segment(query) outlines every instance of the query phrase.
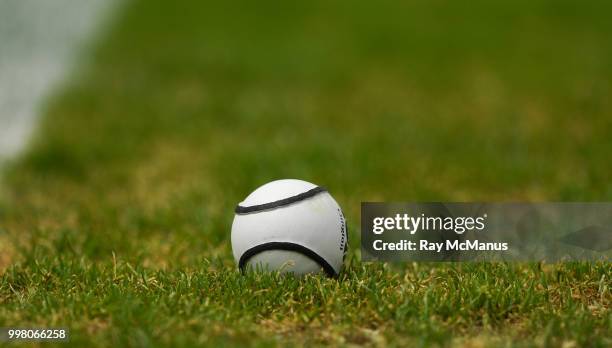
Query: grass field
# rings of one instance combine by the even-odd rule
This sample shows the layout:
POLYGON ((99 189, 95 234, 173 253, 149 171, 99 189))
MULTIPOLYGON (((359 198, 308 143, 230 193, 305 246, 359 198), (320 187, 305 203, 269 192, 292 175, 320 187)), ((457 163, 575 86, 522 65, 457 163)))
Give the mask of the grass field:
POLYGON ((601 1, 410 2, 381 1, 368 4, 348 1, 291 3, 228 1, 214 4, 145 0, 128 2, 110 30, 86 56, 87 62, 49 102, 37 135, 26 153, 5 169, 0 207, 0 326, 64 326, 72 329, 71 346, 316 345, 326 344, 485 346, 612 346, 611 275, 610 263, 522 264, 363 264, 359 262, 359 208, 362 201, 612 201, 612 38, 611 4, 601 1), (314 276, 301 279, 260 274, 240 275, 233 261, 229 237, 234 206, 259 185, 278 178, 301 178, 327 187, 345 211, 351 232, 351 248, 344 273, 337 280, 314 276))

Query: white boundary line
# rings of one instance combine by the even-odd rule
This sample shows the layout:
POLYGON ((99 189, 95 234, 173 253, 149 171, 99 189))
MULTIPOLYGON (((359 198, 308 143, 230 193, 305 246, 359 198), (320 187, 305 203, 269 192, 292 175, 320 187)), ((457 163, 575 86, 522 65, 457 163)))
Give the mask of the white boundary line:
POLYGON ((116 4, 117 0, 0 0, 0 163, 18 154, 27 143, 34 129, 38 116, 43 110, 45 100, 55 88, 58 88, 76 63, 80 51, 87 42, 100 31, 116 4))

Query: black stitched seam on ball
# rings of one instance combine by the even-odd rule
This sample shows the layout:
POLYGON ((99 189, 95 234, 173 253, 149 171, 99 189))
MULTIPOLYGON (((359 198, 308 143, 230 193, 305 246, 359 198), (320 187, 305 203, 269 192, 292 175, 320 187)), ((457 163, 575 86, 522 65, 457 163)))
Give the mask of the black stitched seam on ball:
POLYGON ((319 193, 327 191, 324 187, 319 186, 294 196, 279 200, 271 202, 258 205, 248 206, 242 206, 238 205, 235 209, 236 214, 245 214, 265 210, 271 209, 295 203, 314 196, 319 193))
POLYGON ((321 256, 312 250, 299 244, 287 242, 270 242, 258 245, 245 251, 240 258, 238 267, 242 272, 249 259, 261 252, 271 250, 276 250, 295 251, 311 259, 319 264, 324 270, 328 276, 333 277, 337 275, 333 267, 321 256))

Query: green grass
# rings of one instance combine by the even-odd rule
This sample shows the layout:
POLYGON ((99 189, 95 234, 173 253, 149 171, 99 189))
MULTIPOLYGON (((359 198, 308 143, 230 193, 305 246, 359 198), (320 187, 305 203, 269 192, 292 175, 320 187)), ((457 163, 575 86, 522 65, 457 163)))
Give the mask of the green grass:
POLYGON ((399 271, 377 265, 362 266, 355 262, 337 280, 312 275, 303 279, 266 274, 240 274, 224 263, 202 262, 193 266, 174 270, 160 270, 116 260, 93 264, 78 259, 32 260, 18 269, 9 269, 1 284, 10 299, 0 312, 4 321, 24 323, 63 324, 72 328, 72 343, 78 346, 99 345, 146 345, 227 344, 236 345, 301 344, 344 344, 401 345, 464 344, 469 346, 510 344, 514 339, 519 345, 559 345, 567 341, 579 345, 604 345, 611 325, 606 305, 609 301, 609 266, 584 264, 561 265, 543 270, 539 266, 517 267, 500 264, 470 264, 440 267, 412 264, 399 271))
POLYGON ((286 4, 270 2, 208 4, 159 1, 131 1, 123 8, 112 28, 87 55, 87 63, 48 104, 38 134, 28 151, 5 171, 0 217, 0 326, 70 326, 73 346, 333 344, 500 346, 608 346, 612 343, 611 264, 411 264, 395 266, 359 263, 358 230, 360 201, 612 201, 612 103, 612 38, 611 6, 604 2, 537 1, 411 2, 384 1, 368 4, 316 1, 286 4), (257 186, 278 178, 299 178, 327 186, 344 209, 352 235, 347 267, 338 280, 315 277, 297 279, 268 275, 240 275, 233 262, 229 238, 234 206, 257 186))

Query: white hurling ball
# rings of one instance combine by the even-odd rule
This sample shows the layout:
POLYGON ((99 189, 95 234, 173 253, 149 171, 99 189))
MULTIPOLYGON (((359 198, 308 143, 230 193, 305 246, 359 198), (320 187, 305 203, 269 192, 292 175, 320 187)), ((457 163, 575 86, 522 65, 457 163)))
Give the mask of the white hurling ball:
POLYGON ((236 214, 232 225, 231 240, 234 257, 240 269, 255 268, 299 275, 323 271, 330 276, 336 276, 341 270, 348 243, 348 238, 345 218, 339 205, 324 188, 302 180, 285 179, 271 182, 256 189, 242 202, 235 209, 236 214))

